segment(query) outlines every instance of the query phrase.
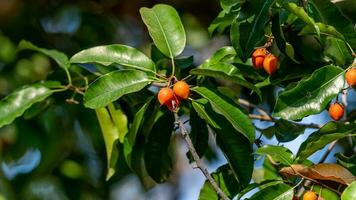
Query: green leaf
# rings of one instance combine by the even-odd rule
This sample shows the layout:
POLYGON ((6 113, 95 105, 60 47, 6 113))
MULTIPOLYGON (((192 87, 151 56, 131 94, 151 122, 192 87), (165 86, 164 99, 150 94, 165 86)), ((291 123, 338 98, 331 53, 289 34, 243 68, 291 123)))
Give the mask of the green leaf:
POLYGON ((349 52, 349 50, 345 42, 336 38, 328 37, 326 39, 326 46, 324 51, 326 56, 327 56, 330 58, 338 65, 346 67, 350 65, 351 64, 353 59, 352 56, 351 52, 349 52))
POLYGON ((148 173, 156 182, 161 183, 165 181, 168 177, 172 168, 171 160, 168 153, 168 147, 170 143, 170 139, 174 126, 174 119, 172 113, 167 113, 160 116, 160 117, 154 125, 151 131, 148 136, 148 140, 145 145, 144 158, 146 168, 148 173))
POLYGON ((339 122, 334 122, 332 121, 323 126, 320 130, 313 133, 308 137, 308 139, 303 142, 300 147, 297 154, 297 159, 299 163, 301 163, 311 155, 317 151, 323 148, 328 144, 333 141, 347 136, 353 133, 355 133, 356 129, 356 124, 354 123, 349 124, 345 125, 339 122))
POLYGON ((338 163, 349 170, 353 175, 356 175, 356 154, 350 155, 352 156, 347 156, 341 153, 337 153, 339 154, 336 154, 337 160, 338 163))
POLYGON ((224 116, 232 125, 235 129, 241 133, 252 143, 254 142, 255 134, 254 126, 253 126, 251 121, 248 116, 241 111, 234 103, 226 100, 211 90, 207 88, 203 87, 197 87, 199 88, 195 88, 192 90, 196 92, 199 94, 203 97, 209 100, 210 104, 211 104, 214 111, 224 116))
POLYGON ((223 116, 215 112, 210 104, 214 103, 205 104, 201 104, 209 117, 222 128, 211 127, 216 134, 217 143, 223 152, 228 161, 231 168, 235 177, 239 182, 242 188, 243 187, 247 186, 251 179, 252 174, 253 170, 253 164, 252 145, 246 137, 235 129, 223 116))
MULTIPOLYGON (((234 177, 229 165, 228 166, 227 164, 220 167, 213 173, 211 175, 219 187, 228 197, 232 199, 238 192, 240 189, 239 184, 234 177)), ((199 200, 220 200, 220 198, 212 187, 209 181, 207 179, 200 191, 199 198, 199 200)))
POLYGON ((113 64, 113 63, 121 65, 126 67, 144 71, 146 72, 155 73, 156 70, 153 61, 144 54, 138 50, 132 47, 127 46, 118 44, 111 45, 99 46, 83 50, 77 53, 71 57, 70 62, 73 63, 98 63, 102 65, 107 66, 113 64))
POLYGON ((210 65, 215 65, 221 62, 228 63, 232 61, 233 61, 234 57, 236 56, 236 52, 233 47, 229 46, 224 46, 217 50, 209 59, 205 60, 201 67, 207 67, 210 65))
POLYGON ((341 196, 341 200, 352 200, 356 199, 356 181, 355 181, 351 183, 344 191, 341 196))
MULTIPOLYGON (((333 26, 327 25, 323 23, 317 22, 319 23, 315 23, 318 27, 320 31, 320 33, 325 34, 323 35, 328 35, 341 40, 345 40, 344 36, 336 30, 333 26)), ((299 33, 299 35, 305 35, 312 34, 316 34, 312 28, 309 27, 311 26, 305 26, 299 33)))
POLYGON ((255 47, 260 46, 266 39, 264 30, 266 25, 269 20, 269 11, 271 7, 275 2, 275 0, 267 0, 263 1, 255 0, 252 0, 245 2, 241 8, 239 15, 242 16, 251 16, 247 19, 242 20, 238 18, 234 20, 231 26, 230 32, 230 36, 231 42, 241 60, 245 63, 250 56, 255 47))
POLYGON ((190 74, 201 75, 208 76, 221 79, 223 80, 227 80, 237 84, 243 86, 252 90, 262 99, 262 94, 260 90, 255 86, 251 83, 250 83, 240 74, 238 69, 234 66, 232 64, 226 63, 217 63, 219 64, 211 65, 203 65, 202 67, 193 69, 190 72, 190 74))
POLYGON ((306 128, 305 126, 301 126, 284 119, 279 119, 274 125, 263 130, 263 134, 268 133, 267 135, 272 134, 276 136, 276 137, 279 142, 288 142, 293 140, 299 136, 299 135, 303 134, 306 128))
POLYGON ((90 84, 84 96, 84 105, 89 108, 93 109, 103 107, 114 101, 118 99, 122 96, 126 94, 136 92, 142 89, 152 81, 147 76, 144 72, 133 70, 122 70, 118 71, 115 71, 104 75, 100 77, 90 84))
POLYGON ((292 152, 288 149, 282 146, 278 146, 266 145, 264 146, 259 148, 254 152, 257 154, 264 155, 268 155, 276 162, 286 166, 291 166, 289 165, 293 164, 294 156, 292 152))
POLYGON ((49 88, 45 86, 45 83, 36 83, 34 84, 25 86, 13 92, 4 98, 0 102, 0 127, 12 123, 17 117, 22 116, 24 112, 34 104, 42 101, 48 97, 53 93, 49 88))
POLYGON ((205 110, 204 106, 203 105, 209 102, 205 99, 197 99, 199 100, 192 101, 192 105, 195 110, 199 116, 199 117, 203 119, 211 126, 216 128, 220 128, 218 124, 212 119, 211 118, 205 110))
POLYGON ((324 110, 327 105, 328 105, 329 101, 336 97, 339 92, 344 86, 344 71, 336 66, 329 65, 319 69, 314 72, 309 78, 301 80, 296 86, 279 94, 277 102, 275 106, 273 116, 284 118, 282 119, 295 120, 300 119, 306 116, 319 113, 324 110))
MULTIPOLYGON (((270 160, 266 157, 265 156, 262 167, 258 168, 255 168, 253 172, 253 176, 252 177, 254 182, 258 183, 262 183, 269 180, 274 180, 274 181, 278 180, 282 180, 282 178, 279 174, 279 173, 275 165, 272 164, 270 160)), ((260 189, 262 189, 261 187, 260 189)))
POLYGON ((226 11, 229 12, 232 7, 238 4, 244 3, 247 0, 221 0, 220 3, 221 3, 221 7, 226 11))
POLYGON ((190 133, 190 137, 192 141, 197 153, 198 153, 199 157, 203 157, 208 147, 209 137, 209 133, 208 129, 207 124, 204 120, 199 117, 197 112, 193 109, 190 109, 190 113, 189 122, 191 129, 190 133))
POLYGON ((116 170, 115 168, 119 153, 118 150, 116 143, 119 137, 118 130, 111 118, 111 117, 107 108, 97 108, 99 109, 95 109, 95 110, 100 126, 103 136, 105 144, 107 156, 107 166, 108 170, 107 172, 106 179, 107 181, 114 175, 116 170))
POLYGON ((278 184, 272 185, 261 190, 254 194, 249 200, 292 200, 294 195, 294 188, 293 188, 286 184, 282 183, 278 184))
POLYGON ((315 184, 314 186, 313 184, 312 190, 318 194, 318 196, 326 200, 340 200, 339 196, 334 192, 324 187, 320 187, 320 186, 315 184))
POLYGON ((179 16, 176 10, 172 7, 168 5, 161 4, 157 4, 152 8, 141 8, 140 11, 141 17, 148 29, 150 35, 158 49, 164 54, 169 57, 173 58, 180 54, 183 50, 185 46, 186 41, 186 37, 184 29, 179 16))
POLYGON ((346 39, 351 45, 354 50, 356 47, 356 37, 355 30, 353 26, 352 22, 347 19, 335 4, 330 1, 318 0, 311 0, 307 2, 309 6, 314 12, 317 16, 314 17, 316 20, 332 26, 336 28, 337 31, 344 35, 346 39))
POLYGON ((212 22, 209 26, 208 29, 209 35, 212 36, 216 34, 220 34, 224 32, 228 27, 230 27, 237 14, 234 12, 232 12, 226 13, 226 11, 221 11, 218 15, 212 22))
POLYGON ((142 125, 144 119, 144 115, 147 109, 152 101, 153 97, 152 97, 147 100, 147 101, 136 113, 134 117, 134 119, 131 126, 129 130, 128 136, 128 140, 131 146, 134 146, 136 139, 137 133, 140 128, 142 125))
POLYGON ((109 104, 108 107, 110 115, 118 131, 119 139, 120 143, 124 143, 124 140, 125 136, 128 132, 128 120, 126 115, 121 108, 114 108, 116 107, 112 104, 109 104))
POLYGON ((298 6, 294 3, 287 3, 283 5, 284 8, 290 12, 295 15, 300 19, 306 23, 319 37, 320 33, 319 27, 318 27, 313 19, 314 18, 309 17, 308 15, 303 8, 298 6))
POLYGON ((264 181, 260 183, 252 183, 248 185, 245 189, 240 192, 239 193, 237 199, 239 200, 245 195, 251 191, 257 188, 262 189, 271 185, 277 184, 283 182, 280 180, 268 180, 264 181))
POLYGON ((25 50, 25 49, 37 51, 46 55, 50 57, 55 60, 55 61, 61 68, 66 69, 70 67, 70 64, 67 56, 63 53, 56 50, 51 50, 43 48, 38 47, 34 45, 31 42, 23 40, 19 43, 18 48, 20 50, 25 50))

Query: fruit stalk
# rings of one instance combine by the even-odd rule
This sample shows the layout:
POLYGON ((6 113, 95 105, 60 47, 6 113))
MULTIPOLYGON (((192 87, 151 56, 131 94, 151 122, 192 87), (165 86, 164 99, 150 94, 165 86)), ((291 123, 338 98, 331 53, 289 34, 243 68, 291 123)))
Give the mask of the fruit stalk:
POLYGON ((176 123, 179 126, 180 132, 186 142, 188 146, 188 148, 193 157, 194 161, 195 161, 197 166, 201 171, 210 183, 213 188, 220 197, 224 200, 230 200, 217 184, 208 171, 204 165, 202 161, 196 151, 193 144, 192 140, 191 140, 189 135, 183 124, 180 120, 177 112, 174 112, 174 115, 176 123))

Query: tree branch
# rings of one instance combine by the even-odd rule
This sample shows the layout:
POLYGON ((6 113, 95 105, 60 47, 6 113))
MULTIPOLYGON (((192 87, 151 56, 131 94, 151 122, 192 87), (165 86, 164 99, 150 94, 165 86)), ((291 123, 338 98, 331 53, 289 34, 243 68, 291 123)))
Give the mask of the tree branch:
POLYGON ((181 135, 182 135, 188 146, 188 148, 193 157, 194 161, 195 160, 197 168, 199 168, 204 175, 210 183, 211 185, 218 195, 219 196, 224 200, 230 200, 217 184, 204 165, 202 161, 196 151, 193 144, 192 140, 191 140, 187 131, 184 126, 184 124, 180 120, 178 115, 177 112, 174 112, 175 121, 179 127, 181 135))

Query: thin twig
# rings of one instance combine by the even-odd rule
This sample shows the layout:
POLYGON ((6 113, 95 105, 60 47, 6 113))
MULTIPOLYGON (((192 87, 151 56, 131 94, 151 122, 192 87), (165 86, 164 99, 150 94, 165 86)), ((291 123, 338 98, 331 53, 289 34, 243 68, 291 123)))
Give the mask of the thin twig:
POLYGON ((199 168, 204 175, 210 183, 213 188, 218 195, 224 200, 230 200, 227 196, 221 189, 217 184, 208 171, 204 165, 202 161, 196 151, 193 144, 192 140, 191 140, 187 131, 184 126, 184 124, 180 120, 178 115, 177 112, 174 112, 174 114, 175 120, 178 125, 180 129, 180 132, 186 142, 188 146, 188 148, 194 159, 196 164, 196 167, 199 168))

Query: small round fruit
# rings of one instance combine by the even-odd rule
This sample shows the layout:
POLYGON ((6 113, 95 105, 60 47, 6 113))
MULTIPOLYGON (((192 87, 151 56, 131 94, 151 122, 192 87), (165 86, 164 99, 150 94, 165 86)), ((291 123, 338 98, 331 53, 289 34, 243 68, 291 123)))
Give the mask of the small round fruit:
POLYGON ((263 67, 263 63, 265 58, 268 53, 266 49, 264 48, 259 48, 255 50, 252 55, 252 62, 255 69, 258 69, 263 67))
POLYGON ((173 90, 167 87, 160 89, 159 93, 158 94, 158 99, 160 104, 162 105, 166 104, 170 102, 174 99, 174 95, 173 90))
POLYGON ((348 70, 345 75, 346 80, 348 84, 352 87, 356 86, 356 68, 352 68, 348 70))
POLYGON ((343 117, 344 113, 344 106, 342 104, 338 103, 333 103, 335 104, 330 105, 329 110, 329 114, 332 119, 336 121, 340 120, 343 117))
POLYGON ((303 200, 317 200, 318 198, 317 194, 315 192, 311 191, 306 191, 308 192, 305 192, 303 196, 303 200))
POLYGON ((190 89, 188 84, 184 81, 179 81, 174 84, 173 89, 175 96, 181 99, 188 99, 190 93, 190 89))
POLYGON ((270 54, 266 56, 263 63, 264 70, 270 75, 274 74, 277 71, 278 67, 278 58, 272 54, 270 54))

